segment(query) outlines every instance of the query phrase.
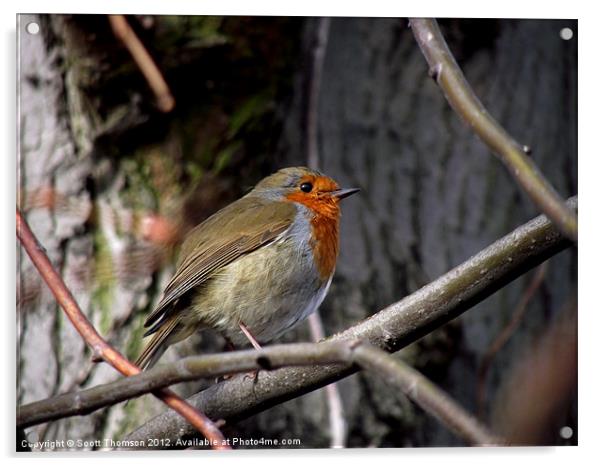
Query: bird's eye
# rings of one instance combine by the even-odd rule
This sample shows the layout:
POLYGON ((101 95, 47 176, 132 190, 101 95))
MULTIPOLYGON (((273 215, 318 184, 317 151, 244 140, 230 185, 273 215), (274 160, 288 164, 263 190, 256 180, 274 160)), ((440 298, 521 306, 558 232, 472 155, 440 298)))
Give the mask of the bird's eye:
POLYGON ((303 192, 308 193, 312 191, 313 187, 312 183, 308 182, 305 182, 300 185, 300 188, 303 192))

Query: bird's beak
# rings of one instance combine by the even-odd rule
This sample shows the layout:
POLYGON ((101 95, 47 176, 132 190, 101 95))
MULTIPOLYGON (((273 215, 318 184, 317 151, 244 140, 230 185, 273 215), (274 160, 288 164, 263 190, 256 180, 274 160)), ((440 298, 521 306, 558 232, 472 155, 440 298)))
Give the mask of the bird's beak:
POLYGON ((360 191, 360 189, 358 188, 350 188, 346 189, 341 189, 334 191, 332 195, 338 199, 342 199, 352 195, 360 191))

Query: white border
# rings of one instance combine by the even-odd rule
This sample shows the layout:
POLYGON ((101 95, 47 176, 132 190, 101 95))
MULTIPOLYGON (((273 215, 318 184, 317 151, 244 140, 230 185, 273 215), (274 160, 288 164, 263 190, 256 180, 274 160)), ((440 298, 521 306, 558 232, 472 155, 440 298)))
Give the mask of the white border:
MULTIPOLYGON (((150 0, 105 0, 101 2, 21 0, 16 7, 13 2, 1 2, 0 16, 2 44, 0 51, 2 104, 0 130, 0 140, 3 144, 1 202, 3 225, 2 257, 13 261, 4 260, 2 287, 4 327, 5 373, 2 396, 5 416, 0 437, 3 441, 4 455, 13 461, 14 418, 15 334, 14 326, 15 244, 13 211, 15 203, 15 60, 16 48, 15 35, 16 13, 135 13, 174 14, 230 14, 328 16, 427 16, 531 18, 579 18, 579 177, 580 212, 579 267, 579 448, 469 449, 430 449, 272 452, 248 451, 220 455, 209 452, 205 454, 147 453, 127 454, 128 460, 141 456, 145 462, 158 464, 171 456, 178 456, 178 460, 222 462, 231 461, 265 465, 280 464, 284 460, 290 466, 318 459, 333 459, 343 454, 344 460, 364 463, 373 457, 385 462, 419 462, 420 466, 445 463, 478 464, 505 465, 520 460, 545 461, 546 465, 566 464, 568 460, 588 465, 599 457, 600 407, 600 364, 598 360, 601 306, 594 293, 599 287, 600 245, 600 220, 602 213, 600 206, 600 142, 595 137, 601 133, 600 64, 600 25, 595 2, 533 2, 506 0, 492 6, 491 2, 447 1, 414 2, 373 0, 349 3, 308 0, 293 2, 254 0, 250 1, 150 0)), ((25 460, 58 461, 65 463, 81 463, 83 454, 40 455, 25 460)), ((111 454, 85 455, 85 461, 95 463, 120 460, 111 454)))

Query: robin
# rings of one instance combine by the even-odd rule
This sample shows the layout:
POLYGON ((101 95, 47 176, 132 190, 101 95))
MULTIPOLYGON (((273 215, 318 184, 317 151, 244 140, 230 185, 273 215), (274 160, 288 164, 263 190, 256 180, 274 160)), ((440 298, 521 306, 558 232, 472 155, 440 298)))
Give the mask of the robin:
POLYGON ((145 327, 150 327, 144 336, 153 335, 135 364, 144 369, 153 366, 169 346, 188 337, 197 330, 212 329, 218 332, 233 346, 244 345, 249 341, 256 347, 279 336, 315 311, 322 302, 332 281, 339 249, 339 234, 340 200, 356 193, 358 189, 340 189, 335 181, 317 171, 302 167, 284 168, 263 179, 246 195, 214 214, 190 231, 182 246, 175 274, 165 289, 161 301, 145 321, 145 327))

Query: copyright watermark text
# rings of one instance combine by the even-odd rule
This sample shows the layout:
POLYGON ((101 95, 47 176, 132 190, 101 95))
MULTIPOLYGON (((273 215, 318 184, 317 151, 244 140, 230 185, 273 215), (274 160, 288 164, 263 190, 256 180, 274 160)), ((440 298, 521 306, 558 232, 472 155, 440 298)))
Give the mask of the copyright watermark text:
POLYGON ((36 451, 87 450, 114 449, 143 449, 147 448, 162 449, 205 448, 220 446, 229 446, 235 448, 262 447, 267 448, 277 448, 303 445, 299 438, 250 438, 232 437, 223 440, 221 443, 203 438, 185 439, 180 439, 173 441, 169 439, 151 438, 144 440, 115 440, 110 438, 93 440, 81 439, 55 440, 34 441, 22 440, 21 446, 36 451))

